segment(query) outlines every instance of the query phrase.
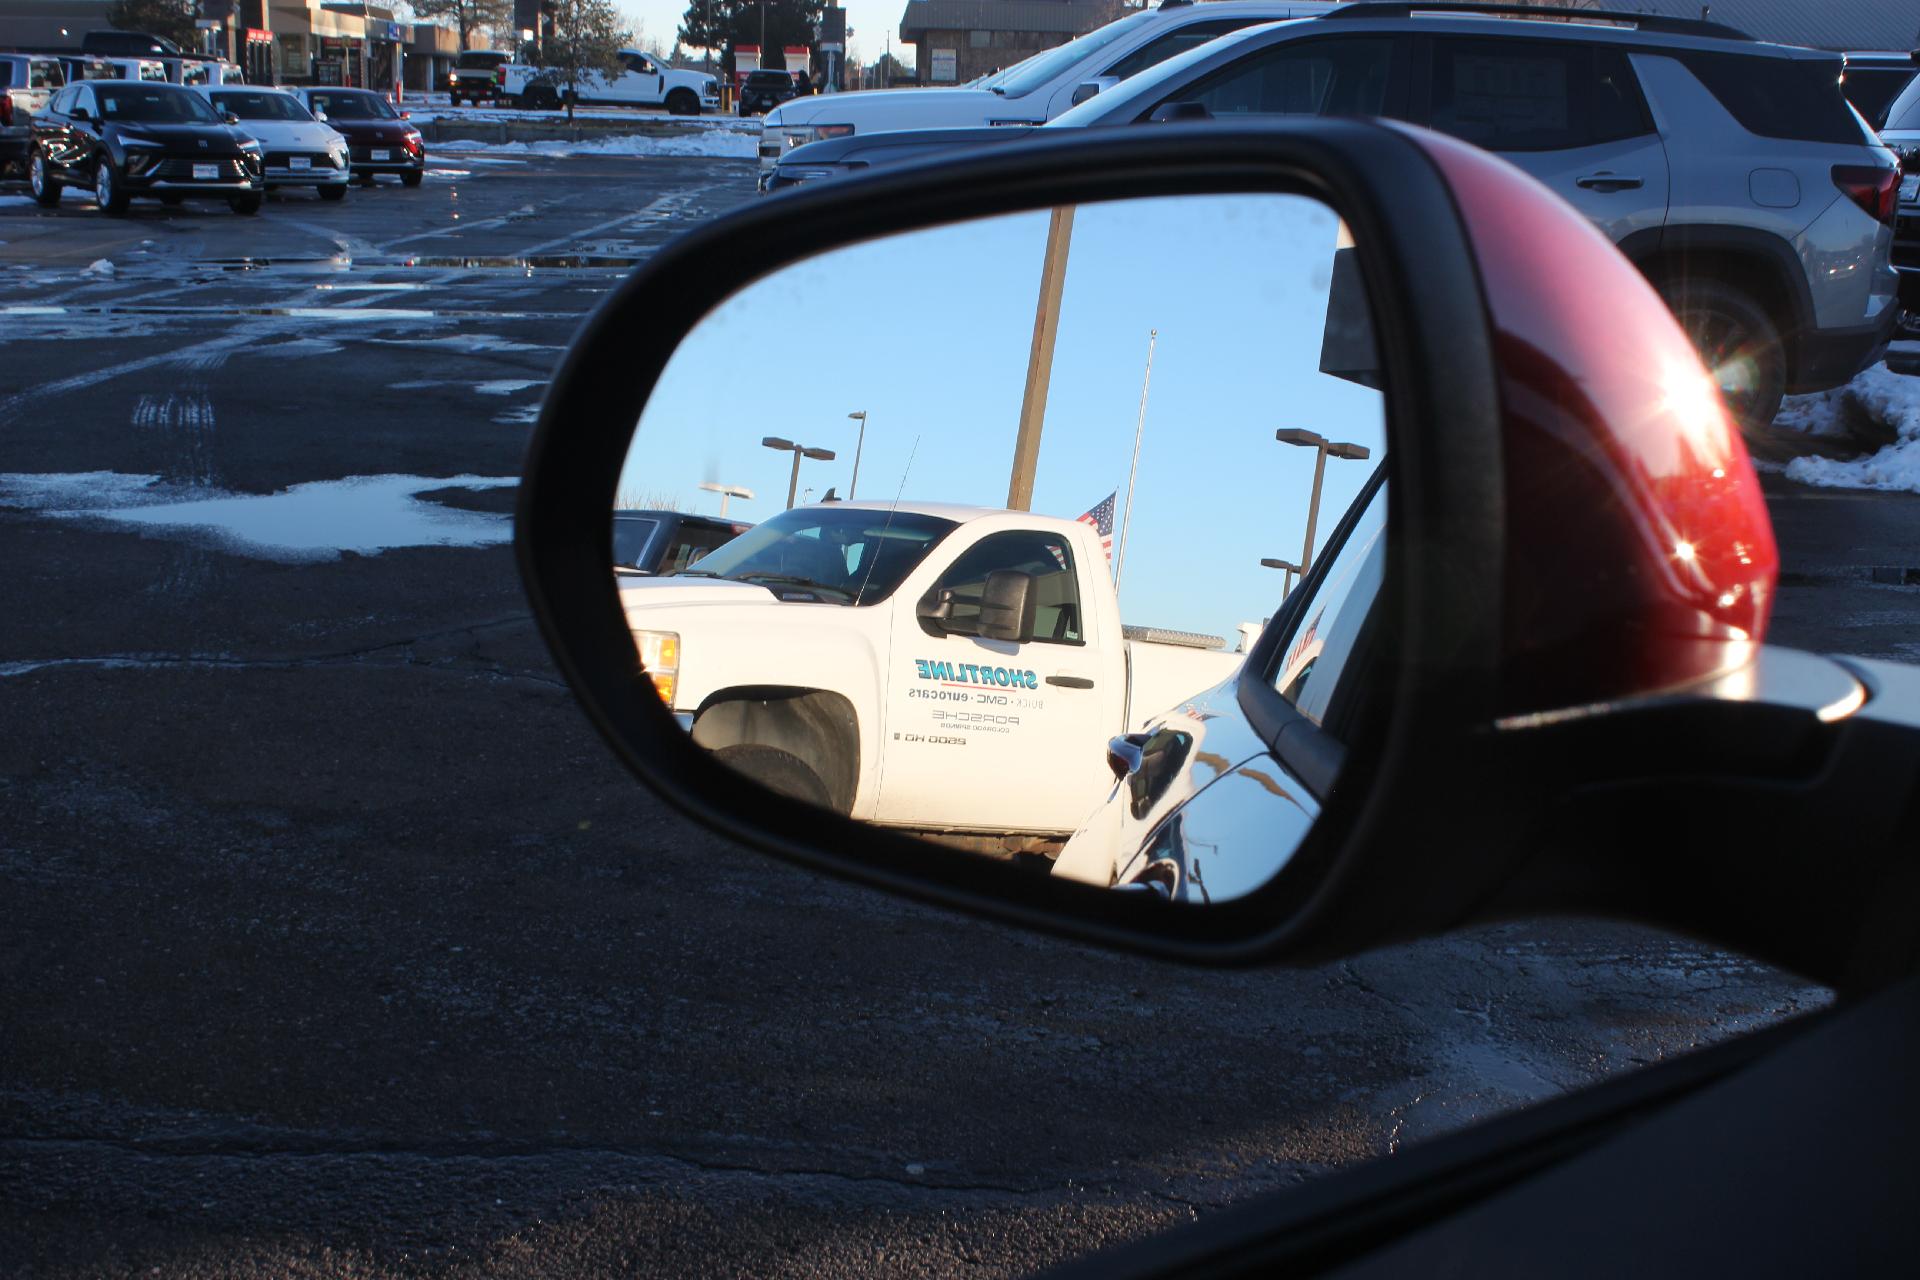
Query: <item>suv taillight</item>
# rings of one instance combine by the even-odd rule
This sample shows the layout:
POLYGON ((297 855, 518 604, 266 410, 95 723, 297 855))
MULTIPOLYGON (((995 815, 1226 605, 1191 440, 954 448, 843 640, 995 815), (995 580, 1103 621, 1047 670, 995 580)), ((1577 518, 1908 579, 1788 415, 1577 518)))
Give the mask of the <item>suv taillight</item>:
POLYGON ((8 91, 0 88, 0 127, 11 127, 14 120, 14 106, 11 95, 8 91))
POLYGON ((1832 179, 1838 189, 1870 216, 1883 223, 1892 225, 1897 211, 1900 169, 1874 166, 1835 165, 1831 171, 1832 179))
POLYGON ((506 79, 505 63, 496 66, 494 73, 494 79, 496 84, 504 86, 506 79))

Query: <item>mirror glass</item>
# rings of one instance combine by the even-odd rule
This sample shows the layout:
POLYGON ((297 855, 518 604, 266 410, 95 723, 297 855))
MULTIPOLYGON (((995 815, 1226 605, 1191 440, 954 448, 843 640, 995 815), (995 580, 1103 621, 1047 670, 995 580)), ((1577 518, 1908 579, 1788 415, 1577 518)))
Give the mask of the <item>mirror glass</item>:
POLYGON ((775 791, 874 824, 1086 883, 1204 903, 1258 889, 1288 858, 1318 811, 1328 781, 1268 750, 1242 712, 1235 688, 1248 652, 1312 558, 1330 554, 1328 579, 1258 684, 1312 735, 1339 732, 1338 667, 1350 661, 1381 580, 1383 385, 1350 233, 1333 211, 1310 197, 1266 193, 1132 199, 959 222, 859 243, 792 264, 734 294, 692 328, 649 397, 623 468, 613 518, 614 571, 640 659, 682 728, 723 764, 775 791), (1378 508, 1350 552, 1328 544, 1356 500, 1378 508))

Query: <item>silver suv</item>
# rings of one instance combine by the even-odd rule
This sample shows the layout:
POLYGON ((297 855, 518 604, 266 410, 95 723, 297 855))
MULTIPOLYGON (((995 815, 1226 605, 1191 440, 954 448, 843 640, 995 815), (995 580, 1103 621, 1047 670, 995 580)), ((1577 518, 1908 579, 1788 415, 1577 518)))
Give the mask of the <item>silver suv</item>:
MULTIPOLYGON (((1895 159, 1842 97, 1840 55, 1761 43, 1718 23, 1581 9, 1554 20, 1524 6, 1360 2, 1343 5, 1319 17, 1239 30, 1165 61, 1055 118, 1046 129, 1134 124, 1166 119, 1250 120, 1295 114, 1385 115, 1425 125, 1499 153, 1560 193, 1616 242, 1662 292, 1714 371, 1730 408, 1746 423, 1769 423, 1783 394, 1840 386, 1883 353, 1898 312, 1891 258, 1898 171, 1895 159)), ((816 143, 784 158, 797 180, 886 163, 885 136, 816 143)), ((937 134, 894 135, 924 156, 937 134)), ((981 131, 955 131, 954 145, 982 145, 981 131)))

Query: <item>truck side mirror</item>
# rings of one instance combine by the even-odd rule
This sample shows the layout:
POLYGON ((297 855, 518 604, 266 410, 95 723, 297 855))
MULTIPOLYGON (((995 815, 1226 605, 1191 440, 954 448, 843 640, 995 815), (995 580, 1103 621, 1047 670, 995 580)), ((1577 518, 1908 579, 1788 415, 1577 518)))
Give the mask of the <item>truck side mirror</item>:
POLYGON ((1212 114, 1204 103, 1194 101, 1166 102, 1155 109, 1148 118, 1150 123, 1185 122, 1212 120, 1212 114))
POLYGON ((1036 603, 1033 575, 1017 570, 994 570, 986 576, 981 600, 978 633, 980 638, 1024 644, 1033 639, 1036 603))
POLYGON ((946 634, 946 624, 952 615, 954 593, 950 590, 943 589, 928 592, 916 605, 916 617, 930 630, 939 634, 946 634))

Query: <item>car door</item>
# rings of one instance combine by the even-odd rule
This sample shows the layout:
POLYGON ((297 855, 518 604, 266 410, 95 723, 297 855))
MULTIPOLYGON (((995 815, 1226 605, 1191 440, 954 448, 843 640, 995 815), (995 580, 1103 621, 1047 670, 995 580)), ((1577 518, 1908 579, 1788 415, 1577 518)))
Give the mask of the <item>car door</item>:
POLYGON ((1663 227, 1668 207, 1669 170, 1666 152, 1624 49, 1576 42, 1452 36, 1431 38, 1424 124, 1500 154, 1560 194, 1618 244, 1633 232, 1663 227))
POLYGON ((1302 38, 1266 45, 1155 101, 1140 119, 1171 103, 1198 103, 1214 118, 1239 119, 1293 115, 1348 115, 1404 117, 1407 109, 1406 40, 1390 33, 1302 38))
POLYGON ((90 121, 81 115, 93 116, 97 111, 91 86, 85 84, 64 89, 49 109, 45 130, 39 130, 46 160, 56 176, 63 181, 91 183, 91 174, 81 170, 91 153, 94 137, 90 130, 90 121))
POLYGON ((886 669, 884 739, 876 820, 926 828, 1051 832, 1072 831, 1103 799, 1111 784, 1103 746, 1122 724, 1125 691, 1124 652, 1120 635, 1100 636, 1086 584, 1106 566, 1079 564, 1072 540, 1057 531, 1011 530, 984 536, 934 572, 931 586, 896 600, 886 669), (999 569, 1031 573, 1036 602, 1033 640, 1023 645, 974 635, 987 575, 999 569), (918 617, 918 604, 951 591, 950 615, 940 629, 918 617))

